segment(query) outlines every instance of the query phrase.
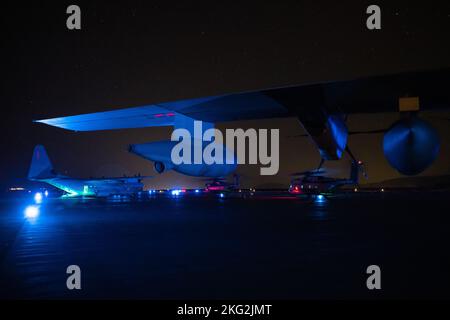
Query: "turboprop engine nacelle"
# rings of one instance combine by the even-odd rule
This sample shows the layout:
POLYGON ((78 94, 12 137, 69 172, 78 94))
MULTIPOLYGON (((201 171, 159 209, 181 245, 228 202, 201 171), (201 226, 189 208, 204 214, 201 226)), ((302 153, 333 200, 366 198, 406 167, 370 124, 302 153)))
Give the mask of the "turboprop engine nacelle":
MULTIPOLYGON (((196 164, 192 162, 189 164, 184 163, 180 164, 174 164, 172 161, 172 150, 179 142, 167 140, 163 141, 153 142, 142 144, 130 145, 129 150, 130 152, 146 159, 154 162, 154 170, 160 174, 166 171, 172 170, 186 175, 198 177, 224 177, 234 172, 237 167, 237 161, 228 165, 225 158, 222 164, 205 164, 207 163, 196 164)), ((217 145, 217 148, 222 148, 224 156, 227 154, 225 145, 217 145)), ((206 148, 206 144, 203 144, 202 151, 206 148)), ((194 142, 191 142, 192 148, 194 147, 194 142)), ((231 156, 228 149, 228 157, 231 156)), ((194 155, 193 149, 190 154, 194 155)))

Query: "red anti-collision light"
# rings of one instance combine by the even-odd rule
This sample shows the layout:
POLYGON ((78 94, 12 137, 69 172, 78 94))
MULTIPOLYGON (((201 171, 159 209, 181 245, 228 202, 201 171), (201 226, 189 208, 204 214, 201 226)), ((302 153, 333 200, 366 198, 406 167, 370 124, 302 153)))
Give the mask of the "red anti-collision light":
POLYGON ((161 114, 156 114, 155 113, 154 118, 171 117, 173 117, 177 114, 173 113, 169 113, 165 114, 159 113, 161 114))

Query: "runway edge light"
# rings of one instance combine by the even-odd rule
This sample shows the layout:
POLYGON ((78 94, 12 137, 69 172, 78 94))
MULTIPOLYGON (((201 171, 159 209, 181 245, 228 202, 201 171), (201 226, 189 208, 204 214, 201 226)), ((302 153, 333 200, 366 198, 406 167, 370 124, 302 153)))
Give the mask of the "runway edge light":
POLYGON ((39 215, 39 207, 31 205, 32 206, 28 206, 25 210, 25 217, 31 219, 37 218, 39 215))
POLYGON ((41 192, 37 192, 34 197, 35 202, 38 204, 40 204, 42 202, 43 198, 43 196, 41 192))

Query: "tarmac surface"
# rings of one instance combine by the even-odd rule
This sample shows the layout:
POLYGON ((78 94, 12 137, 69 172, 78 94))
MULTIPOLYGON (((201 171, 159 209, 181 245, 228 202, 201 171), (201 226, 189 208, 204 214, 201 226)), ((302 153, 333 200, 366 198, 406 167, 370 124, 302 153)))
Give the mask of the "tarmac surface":
POLYGON ((25 198, 0 200, 0 298, 5 299, 200 299, 309 299, 450 298, 450 203, 450 192, 415 192, 358 194, 326 199, 307 200, 288 197, 268 196, 245 199, 223 199, 198 195, 158 196, 138 201, 118 199, 108 200, 45 199, 37 208, 40 214, 32 219, 23 214, 33 201, 25 198), (367 268, 370 264, 381 267, 381 290, 369 291, 366 286, 367 268), (77 264, 81 269, 81 290, 68 291, 66 268, 77 264))

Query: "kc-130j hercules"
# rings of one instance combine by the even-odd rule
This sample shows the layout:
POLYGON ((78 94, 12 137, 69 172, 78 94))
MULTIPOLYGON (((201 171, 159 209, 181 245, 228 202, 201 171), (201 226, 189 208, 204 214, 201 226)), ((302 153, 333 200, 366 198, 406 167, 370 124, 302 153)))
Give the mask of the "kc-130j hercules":
POLYGON ((40 145, 35 147, 28 176, 29 180, 41 182, 49 184, 63 191, 68 195, 74 197, 78 196, 83 197, 107 197, 117 195, 135 195, 143 190, 143 185, 141 181, 146 177, 134 177, 91 179, 77 179, 61 175, 55 172, 44 147, 40 145))
MULTIPOLYGON (((420 118, 419 111, 446 109, 450 108, 450 92, 447 87, 450 82, 450 68, 436 71, 415 72, 365 78, 354 80, 318 83, 192 99, 103 112, 41 120, 37 122, 73 131, 88 131, 165 126, 170 126, 192 130, 194 121, 201 120, 209 129, 217 122, 282 117, 296 117, 302 125, 319 150, 322 160, 336 160, 341 159, 345 151, 350 152, 348 141, 349 131, 345 120, 347 115, 354 113, 400 112, 399 119, 384 133, 383 150, 386 158, 393 168, 405 175, 415 175, 421 173, 432 164, 439 154, 440 141, 437 131, 429 124, 420 118)), ((221 164, 206 165, 190 164, 175 165, 171 159, 171 151, 175 142, 168 140, 129 146, 129 151, 154 162, 155 170, 160 173, 171 169, 187 175, 206 177, 223 177, 235 171, 237 165, 221 164)))

